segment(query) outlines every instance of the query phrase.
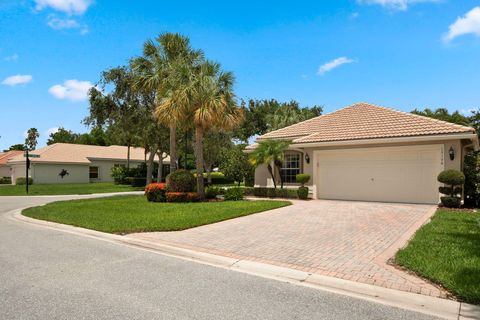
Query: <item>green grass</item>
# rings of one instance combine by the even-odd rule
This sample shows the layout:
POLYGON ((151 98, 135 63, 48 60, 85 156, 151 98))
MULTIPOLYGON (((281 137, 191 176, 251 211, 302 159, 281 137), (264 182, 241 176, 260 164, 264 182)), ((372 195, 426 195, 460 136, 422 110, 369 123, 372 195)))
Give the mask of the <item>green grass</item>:
MULTIPOLYGON (((90 183, 88 184, 34 184, 29 187, 29 195, 58 195, 81 194, 104 193, 115 192, 138 191, 144 190, 141 188, 134 188, 128 185, 116 185, 112 183, 90 183)), ((0 186, 0 196, 19 196, 26 195, 25 185, 6 185, 0 186)))
POLYGON ((447 289, 459 298, 469 303, 480 304, 480 213, 457 212, 446 209, 438 209, 431 222, 421 228, 407 246, 396 254, 396 263, 413 271, 419 275, 427 278, 447 289))
POLYGON ((33 218, 66 224, 111 233, 125 233, 159 231, 169 231, 182 230, 264 211, 289 205, 291 203, 284 201, 235 201, 188 203, 157 203, 147 202, 144 196, 118 196, 107 198, 56 202, 42 206, 24 210, 23 215, 33 218))

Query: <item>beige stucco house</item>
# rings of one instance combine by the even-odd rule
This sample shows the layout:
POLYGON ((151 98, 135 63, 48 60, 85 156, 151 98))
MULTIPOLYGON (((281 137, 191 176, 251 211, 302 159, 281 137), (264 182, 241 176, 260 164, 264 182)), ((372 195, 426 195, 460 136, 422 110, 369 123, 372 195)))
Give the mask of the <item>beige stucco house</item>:
MULTIPOLYGON (((30 154, 39 155, 39 158, 30 158, 31 163, 30 167, 29 176, 33 178, 34 183, 39 184, 74 183, 105 182, 112 182, 111 171, 112 167, 117 166, 127 166, 127 147, 123 146, 99 146, 59 143, 56 143, 46 147, 32 151, 30 154)), ((25 177, 26 173, 26 167, 25 158, 22 151, 22 153, 8 160, 7 165, 9 168, 13 184, 18 177, 25 177)), ((130 148, 130 167, 135 167, 145 161, 145 152, 143 148, 130 148)), ((163 164, 169 164, 169 156, 164 156, 163 164)), ((158 156, 155 156, 155 162, 158 162, 158 156)))
MULTIPOLYGON (((469 150, 478 149, 478 136, 473 128, 450 123, 365 103, 358 103, 342 109, 260 136, 257 142, 267 139, 291 140, 291 145, 285 155, 283 167, 275 176, 277 183, 283 175, 286 187, 297 187, 294 176, 299 173, 310 173, 311 179, 308 185, 311 197, 319 199, 328 199, 438 204, 439 198, 437 176, 444 169, 462 170, 464 156, 469 150)), ((267 187, 274 186, 265 164, 257 168, 255 174, 255 185, 267 187)), ((253 151, 257 144, 247 147, 247 152, 253 151)))
POLYGON ((3 153, 0 153, 0 178, 6 177, 10 177, 11 175, 11 170, 9 166, 7 165, 7 161, 12 158, 21 154, 23 154, 23 151, 7 151, 3 153))

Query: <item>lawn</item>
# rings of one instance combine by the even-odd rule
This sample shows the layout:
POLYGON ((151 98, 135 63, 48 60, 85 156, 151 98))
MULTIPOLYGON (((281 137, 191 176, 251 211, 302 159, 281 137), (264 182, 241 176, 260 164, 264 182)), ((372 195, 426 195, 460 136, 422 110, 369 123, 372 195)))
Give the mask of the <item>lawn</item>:
POLYGON ((57 202, 24 210, 23 215, 33 218, 77 226, 100 231, 120 234, 138 232, 163 231, 170 231, 181 230, 273 209, 289 205, 291 202, 281 201, 236 201, 214 202, 184 203, 159 203, 147 202, 144 196, 118 196, 107 198, 65 201, 57 202))
POLYGON ((431 222, 421 228, 407 246, 396 254, 396 263, 409 269, 420 275, 440 284, 461 299, 469 303, 480 304, 480 213, 459 212, 446 209, 438 209, 431 222))
MULTIPOLYGON (((140 191, 144 188, 134 188, 129 185, 116 185, 112 183, 91 183, 87 184, 34 184, 29 186, 29 195, 59 195, 82 194, 104 193, 134 191, 140 191)), ((21 196, 26 195, 25 185, 2 185, 0 188, 0 196, 21 196)))

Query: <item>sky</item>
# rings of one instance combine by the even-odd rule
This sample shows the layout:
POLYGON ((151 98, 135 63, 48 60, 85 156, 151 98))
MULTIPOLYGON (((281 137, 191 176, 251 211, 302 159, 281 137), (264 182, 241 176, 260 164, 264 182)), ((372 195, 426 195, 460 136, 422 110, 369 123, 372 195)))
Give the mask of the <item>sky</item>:
POLYGON ((405 111, 427 107, 434 108, 443 107, 465 113, 480 107, 480 0, 412 0, 250 1, 226 1, 30 0, 0 0, 0 150, 24 141, 26 129, 36 126, 40 133, 39 146, 44 146, 49 134, 62 127, 78 132, 89 131, 81 122, 88 113, 87 90, 98 81, 102 70, 128 63, 130 58, 141 55, 142 44, 163 32, 179 32, 190 37, 193 47, 203 50, 208 58, 220 62, 225 70, 232 71, 236 77, 235 91, 238 98, 297 100, 303 106, 323 105, 326 113, 360 101, 373 103, 405 111))

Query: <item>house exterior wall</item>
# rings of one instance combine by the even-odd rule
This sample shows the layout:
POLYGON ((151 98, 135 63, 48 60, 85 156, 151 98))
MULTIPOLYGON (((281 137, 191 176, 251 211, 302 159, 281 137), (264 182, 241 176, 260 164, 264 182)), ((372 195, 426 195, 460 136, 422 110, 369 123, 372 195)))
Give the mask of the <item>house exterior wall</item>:
POLYGON ((30 174, 35 184, 57 184, 80 183, 89 183, 89 176, 88 165, 80 164, 41 164, 37 163, 35 164, 31 164, 31 170, 30 174), (62 178, 59 174, 62 170, 65 170, 69 173, 62 178))
POLYGON ((10 167, 6 165, 0 165, 0 177, 9 177, 11 176, 10 167))
MULTIPOLYGON (((98 167, 98 179, 92 179, 89 181, 96 182, 113 182, 113 178, 111 176, 111 169, 116 165, 122 165, 126 166, 128 161, 118 160, 91 160, 91 164, 87 167, 98 167)), ((134 168, 141 164, 144 161, 130 161, 130 168, 134 168)), ((89 173, 87 170, 87 178, 89 178, 89 173)))
MULTIPOLYGON (((310 188, 310 196, 314 197, 316 193, 314 173, 313 167, 316 162, 314 151, 323 150, 334 150, 343 149, 366 148, 385 147, 402 146, 414 146, 423 145, 440 144, 444 146, 443 159, 444 157, 444 168, 449 169, 462 170, 464 153, 463 155, 463 146, 468 143, 457 139, 458 140, 432 141, 427 141, 407 143, 368 144, 341 146, 318 147, 310 148, 294 149, 294 145, 288 152, 292 151, 301 153, 302 163, 303 163, 302 172, 310 175, 311 179, 306 185, 310 188), (454 147, 455 155, 454 161, 450 159, 449 152, 450 147, 454 147), (308 163, 306 162, 305 157, 307 153, 311 161, 308 163)), ((260 187, 273 187, 273 183, 267 170, 265 165, 261 165, 255 171, 255 186, 260 187)), ((284 187, 289 188, 297 188, 299 185, 295 183, 285 184, 284 187)), ((279 182, 279 176, 277 171, 276 174, 276 181, 279 182)))
POLYGON ((12 182, 12 184, 15 184, 16 182, 16 178, 21 177, 25 177, 26 172, 25 165, 26 164, 17 164, 13 165, 8 165, 10 168, 10 174, 12 182))

